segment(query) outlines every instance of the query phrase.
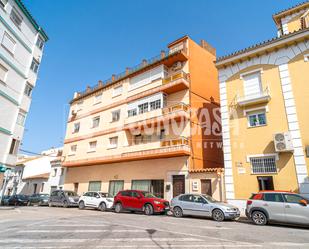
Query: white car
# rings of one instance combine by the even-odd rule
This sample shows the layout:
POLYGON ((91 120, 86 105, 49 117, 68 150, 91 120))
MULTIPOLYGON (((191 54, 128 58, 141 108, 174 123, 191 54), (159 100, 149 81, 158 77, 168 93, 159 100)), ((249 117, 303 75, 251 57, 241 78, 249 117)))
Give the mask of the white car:
POLYGON ((93 191, 89 191, 89 192, 84 193, 79 199, 78 203, 79 209, 83 209, 86 207, 90 207, 98 209, 102 211, 106 211, 107 209, 111 209, 113 206, 114 198, 107 193, 93 191))

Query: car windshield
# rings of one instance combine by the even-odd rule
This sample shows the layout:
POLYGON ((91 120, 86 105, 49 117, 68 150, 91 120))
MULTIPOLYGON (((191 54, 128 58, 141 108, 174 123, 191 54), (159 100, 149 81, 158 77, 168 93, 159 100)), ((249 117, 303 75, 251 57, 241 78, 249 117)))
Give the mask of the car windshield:
POLYGON ((70 197, 74 196, 78 196, 76 195, 78 194, 72 191, 66 191, 65 194, 70 197))
POLYGON ((150 198, 157 198, 155 195, 150 192, 143 191, 142 194, 145 196, 143 197, 150 198))
POLYGON ((27 199, 27 196, 25 195, 17 195, 16 197, 20 199, 27 199))
POLYGON ((108 193, 104 193, 100 192, 101 197, 109 198, 113 198, 113 196, 112 195, 108 193))
POLYGON ((202 195, 208 202, 213 203, 219 202, 217 200, 212 197, 208 195, 202 195))
POLYGON ((42 198, 48 198, 49 196, 49 194, 40 194, 39 196, 42 198))

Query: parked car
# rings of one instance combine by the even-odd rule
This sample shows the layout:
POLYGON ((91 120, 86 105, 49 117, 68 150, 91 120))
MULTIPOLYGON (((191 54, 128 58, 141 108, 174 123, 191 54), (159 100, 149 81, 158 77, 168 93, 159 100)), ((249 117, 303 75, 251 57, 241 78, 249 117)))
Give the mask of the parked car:
POLYGON ((171 205, 173 213, 175 217, 181 217, 187 215, 193 216, 197 216, 212 217, 213 220, 218 221, 222 221, 228 219, 235 219, 240 216, 240 212, 238 208, 232 205, 226 203, 220 202, 208 195, 200 194, 183 194, 176 197, 171 200, 171 205))
POLYGON ((253 194, 247 202, 246 209, 246 213, 247 217, 253 221, 257 225, 266 225, 267 223, 274 222, 284 223, 297 224, 309 225, 309 200, 302 196, 288 191, 261 191, 253 194))
POLYGON ((79 207, 80 209, 84 209, 86 207, 90 207, 98 209, 102 211, 106 211, 107 209, 111 209, 113 206, 114 198, 110 195, 107 193, 90 191, 85 193, 79 198, 79 207))
POLYGON ((125 210, 132 211, 139 211, 143 212, 147 215, 151 215, 155 213, 166 213, 170 209, 169 202, 163 199, 157 197, 151 193, 146 191, 132 190, 125 190, 117 193, 118 194, 114 197, 114 201, 115 213, 119 213, 125 210))
POLYGON ((46 205, 47 206, 49 202, 49 194, 34 194, 30 196, 29 199, 28 205, 32 205, 36 204, 37 205, 42 206, 46 205))
POLYGON ((29 199, 29 197, 25 195, 20 194, 16 194, 11 196, 10 196, 7 201, 8 205, 20 206, 24 205, 28 205, 29 199))
POLYGON ((55 206, 61 206, 66 208, 69 207, 73 207, 73 206, 77 207, 78 205, 79 196, 75 192, 71 191, 61 190, 56 190, 51 193, 49 200, 49 205, 50 207, 55 206))
POLYGON ((9 205, 8 199, 9 201, 10 196, 6 195, 5 194, 2 198, 2 205, 6 206, 9 205))

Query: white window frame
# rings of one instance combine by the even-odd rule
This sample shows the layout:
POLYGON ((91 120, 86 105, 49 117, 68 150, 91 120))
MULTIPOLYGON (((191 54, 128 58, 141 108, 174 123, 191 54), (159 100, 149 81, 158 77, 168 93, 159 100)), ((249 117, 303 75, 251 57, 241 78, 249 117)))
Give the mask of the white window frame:
POLYGON ((4 32, 1 43, 1 46, 13 56, 16 48, 16 41, 6 32, 4 32), (11 41, 13 45, 13 47, 11 48, 7 47, 4 42, 4 39, 7 39, 11 41))
POLYGON ((108 149, 114 149, 118 147, 118 136, 113 136, 115 137, 110 137, 109 140, 109 144, 108 149), (112 143, 113 140, 117 142, 116 143, 112 143))
POLYGON ((112 97, 116 97, 122 95, 123 89, 123 85, 119 85, 119 86, 113 88, 112 97))
POLYGON ((98 104, 102 102, 102 98, 103 94, 101 93, 97 94, 94 96, 94 101, 93 105, 94 105, 98 104))
POLYGON ((14 7, 11 9, 10 18, 17 28, 20 29, 21 25, 23 21, 23 18, 21 14, 17 11, 15 7, 14 7), (20 19, 20 23, 17 23, 13 16, 12 15, 13 12, 15 16, 19 19, 20 19))
MULTIPOLYGON (((248 128, 253 128, 258 127, 267 126, 267 120, 266 111, 265 111, 259 110, 261 111, 256 111, 249 113, 247 113, 247 122, 248 128), (256 117, 260 114, 264 114, 265 116, 265 124, 258 124, 254 126, 251 126, 250 121, 250 116, 251 116, 255 115, 256 117)), ((258 121, 258 118, 257 119, 258 121)))
POLYGON ((39 67, 40 63, 34 58, 33 57, 30 68, 33 72, 33 73, 37 74, 39 70, 39 67))
POLYGON ((76 111, 78 112, 82 110, 83 106, 83 100, 79 100, 76 105, 77 110, 76 111))
POLYGON ((6 82, 5 84, 7 77, 8 73, 8 69, 4 66, 1 64, 0 65, 1 70, 5 71, 4 72, 4 76, 3 79, 0 79, 0 82, 6 85, 6 82))
POLYGON ((87 153, 96 152, 97 142, 98 141, 90 141, 88 144, 88 148, 87 153), (95 145, 93 148, 92 145, 95 145))
POLYGON ((72 133, 74 134, 79 132, 80 128, 80 122, 77 122, 73 124, 73 132, 72 133), (76 127, 78 124, 78 129, 76 132, 76 127))
POLYGON ((20 110, 18 114, 16 123, 22 126, 26 125, 25 124, 26 117, 27 113, 25 112, 26 111, 20 110), (20 121, 20 117, 22 117, 21 121, 22 119, 21 123, 20 121))
POLYGON ((100 116, 95 116, 97 117, 93 117, 92 120, 91 128, 98 128, 100 125, 100 118, 101 120, 100 116), (96 120, 98 120, 98 123, 95 127, 94 125, 96 120))
POLYGON ((43 50, 45 41, 44 40, 40 35, 38 35, 36 43, 36 46, 41 50, 43 50))
POLYGON ((24 95, 28 96, 30 98, 32 94, 33 88, 34 88, 31 84, 27 82, 25 86, 24 93, 24 95), (30 89, 30 94, 29 91, 29 87, 30 89))
POLYGON ((309 62, 309 54, 305 54, 304 56, 304 60, 305 62, 309 62))
POLYGON ((7 4, 8 0, 0 0, 0 6, 3 8, 5 8, 6 4, 7 4))
POLYGON ((279 155, 277 154, 258 154, 256 155, 251 155, 247 156, 247 162, 250 163, 251 170, 251 174, 257 175, 266 174, 276 174, 278 173, 278 169, 276 161, 280 160, 279 159, 279 155), (254 172, 253 170, 252 159, 255 159, 253 158, 259 159, 274 158, 275 165, 276 171, 274 172, 254 172))
POLYGON ((112 118, 111 122, 118 122, 120 119, 121 110, 119 109, 117 110, 115 110, 111 112, 112 118), (117 115, 118 112, 118 119, 116 120, 114 120, 114 115, 117 115))

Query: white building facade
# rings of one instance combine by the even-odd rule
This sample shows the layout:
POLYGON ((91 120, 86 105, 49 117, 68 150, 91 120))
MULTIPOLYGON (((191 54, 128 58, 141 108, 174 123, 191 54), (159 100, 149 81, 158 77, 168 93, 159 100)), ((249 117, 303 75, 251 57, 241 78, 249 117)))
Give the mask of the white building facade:
POLYGON ((33 18, 24 5, 20 0, 0 0, 0 164, 9 167, 16 165, 18 148, 23 137, 25 120, 30 107, 32 90, 35 86, 39 67, 43 52, 44 44, 48 39, 46 34, 33 18))

